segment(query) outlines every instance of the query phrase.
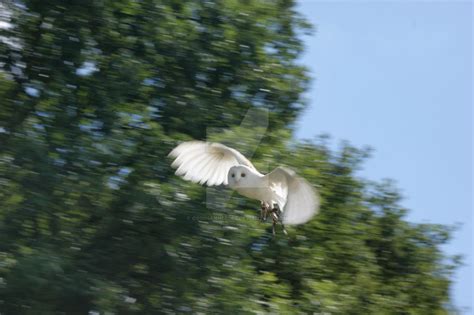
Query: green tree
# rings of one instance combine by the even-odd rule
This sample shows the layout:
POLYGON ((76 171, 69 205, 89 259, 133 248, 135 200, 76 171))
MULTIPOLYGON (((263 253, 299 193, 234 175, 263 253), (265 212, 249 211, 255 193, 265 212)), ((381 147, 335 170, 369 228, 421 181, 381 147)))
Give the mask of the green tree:
POLYGON ((455 265, 439 249, 449 238, 449 230, 443 226, 410 224, 403 219, 405 210, 399 206, 399 195, 390 183, 369 183, 353 175, 368 153, 345 144, 339 152, 330 152, 324 138, 302 143, 291 139, 292 124, 305 106, 301 96, 308 83, 304 68, 296 63, 303 46, 298 35, 310 28, 295 11, 293 1, 131 1, 38 1, 2 2, 3 17, 12 26, 0 29, 0 276, 0 313, 25 314, 53 313, 86 314, 91 311, 146 314, 188 312, 218 313, 233 312, 321 313, 342 314, 444 314, 448 312, 450 275, 455 265), (263 169, 283 163, 294 168, 318 188, 322 200, 321 213, 308 224, 288 229, 290 236, 271 239, 270 227, 254 220, 259 204, 234 195, 226 206, 218 189, 217 209, 206 206, 206 189, 174 177, 167 154, 180 140, 206 139, 208 129, 227 131, 213 135, 211 140, 236 142, 243 148, 254 143, 255 127, 243 131, 237 127, 249 109, 262 109, 269 111, 269 127, 253 158, 263 169))

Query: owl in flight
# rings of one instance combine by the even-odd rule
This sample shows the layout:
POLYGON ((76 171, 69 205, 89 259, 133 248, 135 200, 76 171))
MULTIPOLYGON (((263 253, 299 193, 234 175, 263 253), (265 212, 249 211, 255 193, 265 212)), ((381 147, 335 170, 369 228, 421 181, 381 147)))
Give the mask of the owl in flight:
POLYGON ((266 174, 261 174, 246 157, 236 150, 219 143, 196 141, 188 141, 180 144, 171 151, 169 156, 173 158, 172 167, 177 168, 176 175, 181 176, 186 180, 209 186, 225 185, 243 196, 261 201, 261 219, 266 221, 267 215, 271 215, 273 222, 273 234, 275 234, 275 225, 280 221, 286 234, 283 224, 294 225, 306 223, 317 213, 319 206, 319 201, 316 191, 306 180, 299 176, 292 170, 281 166, 266 174))

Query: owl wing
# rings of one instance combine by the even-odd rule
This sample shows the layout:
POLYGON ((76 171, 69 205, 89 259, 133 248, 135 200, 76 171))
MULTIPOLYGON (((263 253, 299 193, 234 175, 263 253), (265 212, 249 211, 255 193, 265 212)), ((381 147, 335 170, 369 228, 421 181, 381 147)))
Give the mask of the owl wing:
POLYGON ((177 169, 175 174, 181 176, 185 179, 196 183, 205 184, 209 186, 220 185, 222 184, 227 185, 227 175, 230 168, 234 166, 243 165, 247 166, 255 170, 254 166, 246 157, 236 150, 219 143, 215 143, 199 141, 190 141, 182 143, 173 149, 169 154, 174 160, 171 166, 177 169))
POLYGON ((277 197, 277 202, 282 210, 282 223, 292 225, 302 224, 308 221, 318 212, 319 204, 319 199, 316 190, 304 179, 296 174, 293 170, 282 167, 278 167, 270 173, 266 175, 269 184, 273 192, 277 197))

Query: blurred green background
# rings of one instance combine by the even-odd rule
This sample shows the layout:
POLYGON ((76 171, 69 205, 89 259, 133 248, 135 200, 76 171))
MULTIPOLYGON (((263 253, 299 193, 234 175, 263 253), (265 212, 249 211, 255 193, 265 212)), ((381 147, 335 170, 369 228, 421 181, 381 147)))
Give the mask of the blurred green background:
POLYGON ((439 248, 449 240, 452 227, 407 223, 397 190, 391 182, 369 182, 354 175, 371 151, 344 144, 338 152, 330 149, 324 136, 311 141, 298 141, 293 138, 294 124, 306 104, 302 95, 309 85, 306 69, 297 62, 302 50, 301 36, 312 28, 295 10, 293 1, 46 1, 0 2, 0 314, 158 314, 195 313, 445 314, 455 312, 449 297, 450 278, 460 259, 444 255, 439 248), (212 140, 233 143, 238 150, 254 145, 260 127, 242 129, 239 125, 249 110, 268 110, 269 125, 252 158, 258 168, 269 169, 281 164, 294 168, 320 191, 321 211, 309 224, 288 228, 289 236, 271 237, 271 225, 254 220, 260 204, 235 195, 220 207, 208 207, 206 189, 174 177, 167 154, 180 141, 195 139, 207 140, 208 130, 213 130, 212 140))

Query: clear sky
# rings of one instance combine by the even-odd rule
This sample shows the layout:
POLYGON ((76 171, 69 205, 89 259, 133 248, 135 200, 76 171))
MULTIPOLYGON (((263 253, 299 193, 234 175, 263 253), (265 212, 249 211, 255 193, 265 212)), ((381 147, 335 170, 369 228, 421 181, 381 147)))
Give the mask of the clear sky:
POLYGON ((448 224, 462 224, 445 250, 449 254, 463 254, 465 265, 456 274, 452 294, 456 307, 471 308, 463 313, 472 314, 472 262, 472 212, 473 208, 472 127, 472 9, 472 2, 359 1, 331 2, 300 0, 298 8, 316 27, 315 34, 305 39, 307 49, 302 61, 310 69, 313 80, 308 97, 310 106, 300 119, 297 130, 297 138, 309 138, 322 133, 329 133, 335 141, 346 140, 357 146, 369 145, 375 149, 373 157, 367 161, 361 176, 371 179, 393 178, 405 197, 402 205, 411 210, 407 218, 409 221, 448 224))

